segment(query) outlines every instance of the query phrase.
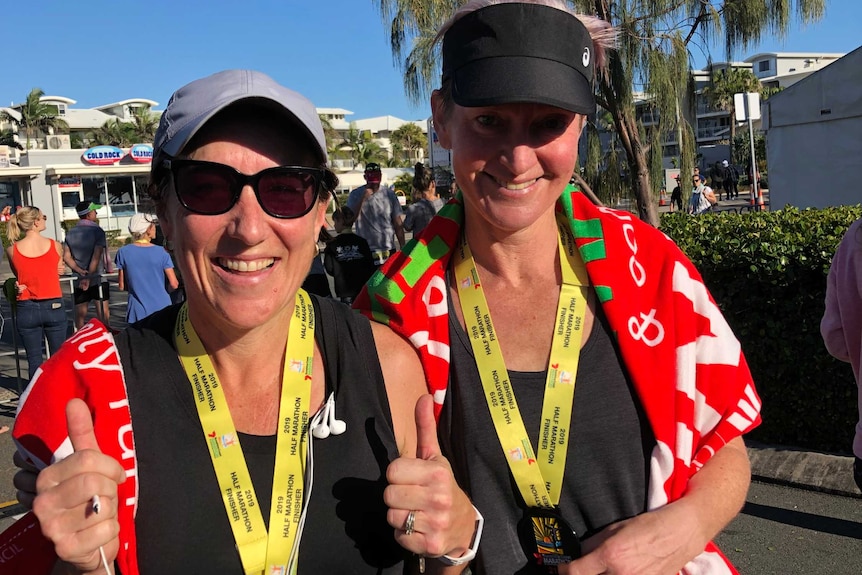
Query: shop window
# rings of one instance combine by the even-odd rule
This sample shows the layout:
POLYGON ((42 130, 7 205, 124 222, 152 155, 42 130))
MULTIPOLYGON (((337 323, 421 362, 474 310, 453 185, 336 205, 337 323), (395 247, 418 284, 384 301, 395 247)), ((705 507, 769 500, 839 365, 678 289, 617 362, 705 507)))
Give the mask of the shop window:
POLYGON ((133 179, 135 196, 136 198, 137 211, 143 213, 155 213, 155 209, 154 204, 147 191, 149 176, 145 175, 136 175, 133 179))
POLYGON ((104 177, 100 176, 82 176, 83 200, 102 205, 106 204, 105 197, 106 199, 105 187, 106 183, 104 177))
POLYGON ((17 181, 8 181, 4 182, 0 181, 0 208, 1 208, 7 205, 13 206, 13 211, 15 207, 21 204, 19 185, 17 181))
POLYGON ((108 196, 108 202, 112 215, 123 216, 127 215, 130 216, 135 213, 135 206, 133 194, 132 180, 132 176, 114 176, 106 178, 108 196))
POLYGON ((66 192, 61 192, 61 197, 62 207, 65 208, 74 209, 76 205, 80 201, 80 195, 78 191, 70 191, 66 192))

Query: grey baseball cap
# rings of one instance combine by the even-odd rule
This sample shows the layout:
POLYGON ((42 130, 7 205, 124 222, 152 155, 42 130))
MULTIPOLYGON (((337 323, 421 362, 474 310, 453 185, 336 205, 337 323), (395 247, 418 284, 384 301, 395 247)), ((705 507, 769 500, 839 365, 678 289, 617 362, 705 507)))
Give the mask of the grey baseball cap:
POLYGON ((326 162, 327 158, 325 136, 318 114, 312 102, 300 94, 280 85, 266 74, 251 70, 226 70, 194 81, 177 90, 171 97, 160 121, 154 140, 154 158, 163 153, 175 157, 179 154, 197 132, 216 114, 228 106, 246 99, 259 99, 267 102, 297 121, 317 144, 319 153, 326 162))

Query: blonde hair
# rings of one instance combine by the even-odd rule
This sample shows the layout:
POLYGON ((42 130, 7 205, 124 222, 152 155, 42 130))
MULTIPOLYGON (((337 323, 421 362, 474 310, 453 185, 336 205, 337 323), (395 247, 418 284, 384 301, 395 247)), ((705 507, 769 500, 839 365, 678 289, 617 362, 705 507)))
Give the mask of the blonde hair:
POLYGON ((144 238, 148 238, 149 231, 151 226, 155 225, 151 222, 149 227, 143 232, 132 232, 131 235, 132 241, 138 241, 144 238))
POLYGON ((18 209, 16 213, 12 215, 7 223, 6 234, 8 239, 13 243, 17 242, 27 231, 31 230, 37 221, 42 218, 42 213, 39 208, 31 206, 26 206, 18 209))

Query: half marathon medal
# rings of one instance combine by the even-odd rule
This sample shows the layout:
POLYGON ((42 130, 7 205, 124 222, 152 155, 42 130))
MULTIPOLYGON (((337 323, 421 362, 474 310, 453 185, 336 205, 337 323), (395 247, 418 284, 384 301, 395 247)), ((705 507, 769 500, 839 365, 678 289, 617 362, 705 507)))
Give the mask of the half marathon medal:
POLYGON ((573 561, 581 556, 581 547, 577 535, 556 509, 534 508, 528 508, 523 518, 518 525, 518 533, 522 546, 529 561, 545 573, 554 574, 558 573, 558 566, 573 561))

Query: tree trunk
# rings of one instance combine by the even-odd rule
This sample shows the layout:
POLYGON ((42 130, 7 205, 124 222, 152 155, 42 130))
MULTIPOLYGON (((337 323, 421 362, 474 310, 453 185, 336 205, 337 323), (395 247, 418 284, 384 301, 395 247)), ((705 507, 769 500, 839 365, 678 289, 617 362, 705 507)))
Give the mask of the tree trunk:
POLYGON ((597 206, 604 206, 603 202, 598 198, 584 179, 580 175, 577 170, 573 174, 573 178, 576 184, 583 194, 588 198, 597 206))
POLYGON ((614 120, 622 145, 626 152, 627 162, 629 168, 630 186, 632 195, 636 202, 638 217, 655 227, 659 226, 659 220, 657 208, 653 200, 649 168, 646 156, 646 152, 640 140, 640 136, 634 114, 627 110, 623 111, 618 108, 612 112, 614 120))
POLYGON ((638 217, 655 227, 659 226, 659 220, 657 208, 653 201, 650 177, 650 172, 645 150, 641 142, 633 105, 629 106, 620 103, 628 100, 616 93, 615 86, 625 89, 630 89, 628 82, 621 80, 626 77, 618 54, 610 54, 608 74, 600 78, 599 88, 613 121, 622 146, 626 152, 630 181, 631 193, 636 202, 638 217))

